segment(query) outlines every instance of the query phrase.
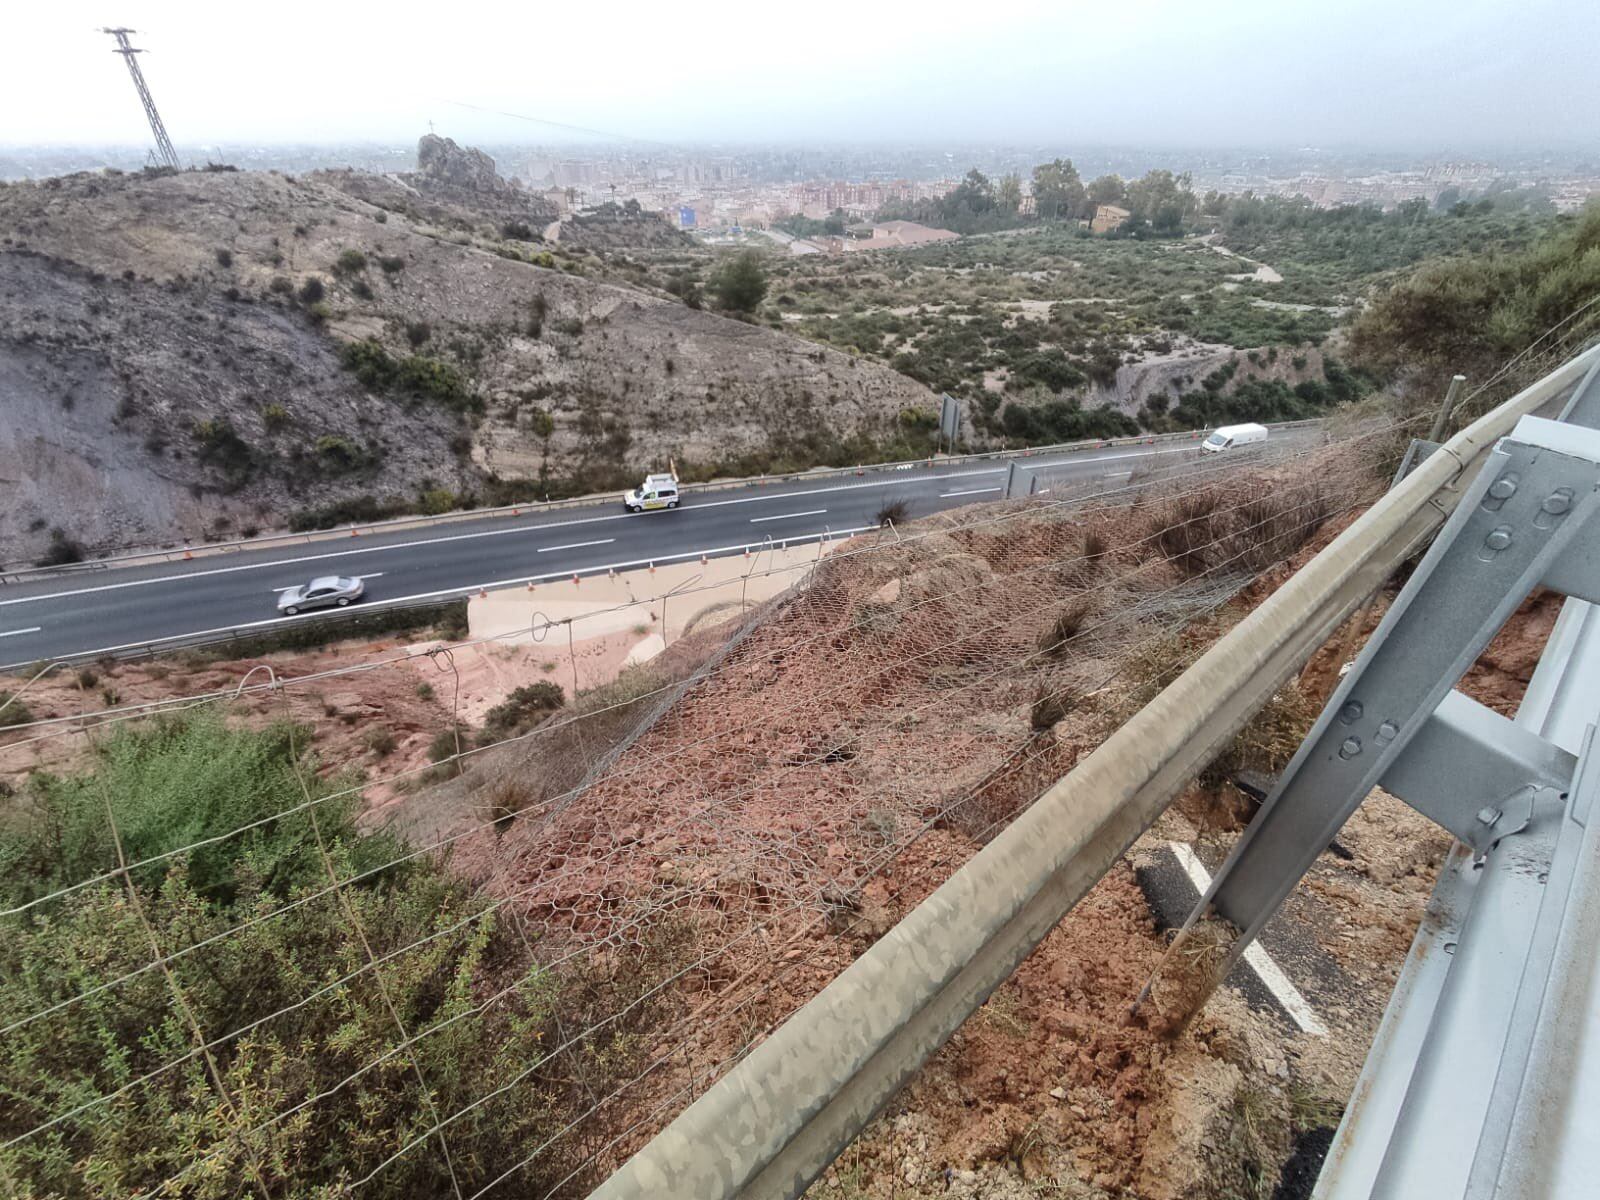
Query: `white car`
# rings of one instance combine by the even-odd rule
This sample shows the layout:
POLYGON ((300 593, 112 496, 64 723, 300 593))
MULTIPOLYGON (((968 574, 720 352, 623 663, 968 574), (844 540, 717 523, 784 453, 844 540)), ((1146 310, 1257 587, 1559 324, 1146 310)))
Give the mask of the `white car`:
POLYGON ((284 615, 292 616, 309 609, 334 606, 343 607, 361 598, 364 593, 364 584, 359 578, 351 577, 327 576, 313 579, 307 585, 288 588, 280 592, 277 603, 278 611, 284 615))
POLYGON ((646 477, 641 486, 624 493, 623 500, 626 511, 633 513, 678 507, 680 500, 677 476, 670 474, 653 474, 646 477))

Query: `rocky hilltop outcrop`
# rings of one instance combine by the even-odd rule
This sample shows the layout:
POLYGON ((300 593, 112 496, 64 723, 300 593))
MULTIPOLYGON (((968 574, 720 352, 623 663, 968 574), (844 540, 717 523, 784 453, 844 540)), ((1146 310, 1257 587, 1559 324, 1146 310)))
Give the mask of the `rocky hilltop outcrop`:
POLYGON ((478 148, 460 146, 451 139, 430 133, 419 139, 416 170, 399 176, 404 183, 428 200, 458 205, 480 213, 490 213, 527 222, 531 232, 556 219, 557 211, 543 197, 527 191, 518 182, 500 177, 493 158, 478 148))
POLYGON ((473 147, 461 148, 452 139, 429 133, 418 140, 416 180, 431 185, 488 193, 508 191, 510 187, 498 174, 493 157, 473 147))
MULTIPOLYGON (((685 305, 628 284, 592 252, 534 242, 496 196, 527 205, 535 199, 507 185, 445 201, 405 180, 345 171, 295 178, 272 172, 101 173, 0 186, 0 476, 16 501, 0 507, 0 559, 43 553, 54 527, 88 549, 207 535, 221 522, 272 528, 305 511, 361 502, 415 508, 424 489, 440 504, 456 491, 493 498, 497 481, 517 481, 517 495, 609 488, 654 463, 723 464, 789 446, 816 462, 849 438, 887 434, 901 409, 935 403, 924 387, 880 365, 685 305)), ((482 180, 477 159, 456 170, 445 146, 446 177, 482 180)))

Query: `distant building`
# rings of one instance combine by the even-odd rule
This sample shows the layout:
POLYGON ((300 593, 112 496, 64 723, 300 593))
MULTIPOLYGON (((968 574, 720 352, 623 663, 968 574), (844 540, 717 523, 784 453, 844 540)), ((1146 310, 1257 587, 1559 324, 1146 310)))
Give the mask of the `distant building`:
POLYGON ((697 214, 694 208, 686 206, 680 206, 677 210, 677 224, 679 228, 684 230, 696 228, 697 214))
POLYGON ((852 252, 885 249, 892 249, 929 244, 957 239, 959 235, 951 231, 930 227, 904 220, 873 222, 870 226, 854 226, 847 229, 848 237, 840 240, 837 251, 829 248, 830 252, 852 252), (868 231, 868 236, 862 236, 862 230, 868 231))
POLYGON ((1098 234, 1109 233, 1121 227, 1132 216, 1129 211, 1116 205, 1102 204, 1097 207, 1090 224, 1090 232, 1098 234))

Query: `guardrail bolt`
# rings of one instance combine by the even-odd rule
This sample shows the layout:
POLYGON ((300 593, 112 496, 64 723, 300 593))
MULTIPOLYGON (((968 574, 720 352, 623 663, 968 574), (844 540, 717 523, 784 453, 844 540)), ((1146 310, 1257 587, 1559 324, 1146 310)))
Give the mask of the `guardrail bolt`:
POLYGON ((1352 724, 1362 716, 1364 710, 1362 703, 1354 699, 1345 703, 1340 710, 1340 720, 1346 724, 1352 724))
POLYGON ((1571 493, 1564 488, 1548 497, 1543 501, 1541 508, 1544 512, 1553 515, 1559 515, 1565 513, 1571 506, 1571 493))
POLYGON ((1489 489, 1489 495, 1498 500, 1506 500, 1513 496, 1517 490, 1517 484, 1514 478, 1508 475, 1495 481, 1489 489))
POLYGON ((1514 539, 1510 528, 1506 526, 1501 526, 1490 532, 1485 539, 1485 546, 1489 549, 1496 552, 1502 551, 1511 545, 1514 539))
POLYGON ((1362 753, 1362 744, 1359 738, 1351 737, 1344 740, 1339 749, 1340 757, 1347 760, 1352 759, 1362 753))

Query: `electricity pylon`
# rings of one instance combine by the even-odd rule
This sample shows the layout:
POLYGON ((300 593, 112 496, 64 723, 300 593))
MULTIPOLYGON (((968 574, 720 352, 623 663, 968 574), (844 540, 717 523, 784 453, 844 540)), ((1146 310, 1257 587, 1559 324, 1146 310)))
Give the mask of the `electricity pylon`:
POLYGON ((139 96, 156 142, 157 154, 163 165, 178 169, 180 163, 151 95, 135 56, 145 51, 130 46, 128 35, 136 31, 125 28, 104 28, 99 31, 112 35, 118 43, 118 48, 113 52, 123 56, 139 96))

